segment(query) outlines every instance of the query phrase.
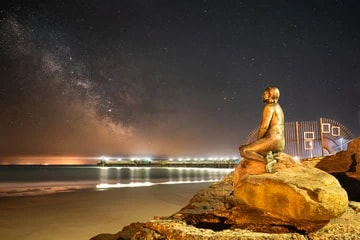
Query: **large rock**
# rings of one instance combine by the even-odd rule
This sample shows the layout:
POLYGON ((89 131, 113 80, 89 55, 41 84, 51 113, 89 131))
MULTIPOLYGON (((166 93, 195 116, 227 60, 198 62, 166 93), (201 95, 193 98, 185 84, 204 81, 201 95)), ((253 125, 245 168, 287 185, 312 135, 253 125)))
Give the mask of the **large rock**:
POLYGON ((272 175, 268 173, 256 175, 247 175, 243 176, 238 184, 234 189, 234 196, 251 207, 264 211, 271 215, 286 219, 298 221, 325 221, 336 217, 344 213, 347 208, 348 202, 347 193, 340 185, 336 178, 325 172, 315 168, 307 168, 300 166, 290 168, 282 169, 272 175))
POLYGON ((328 220, 309 220, 297 219, 297 220, 281 217, 277 215, 272 215, 262 210, 250 206, 234 196, 233 179, 233 173, 227 176, 220 182, 212 185, 208 188, 200 191, 191 199, 188 205, 172 216, 173 218, 185 221, 189 225, 216 230, 231 228, 240 228, 258 232, 277 233, 287 233, 295 231, 299 231, 310 232, 315 231, 328 223, 328 220))

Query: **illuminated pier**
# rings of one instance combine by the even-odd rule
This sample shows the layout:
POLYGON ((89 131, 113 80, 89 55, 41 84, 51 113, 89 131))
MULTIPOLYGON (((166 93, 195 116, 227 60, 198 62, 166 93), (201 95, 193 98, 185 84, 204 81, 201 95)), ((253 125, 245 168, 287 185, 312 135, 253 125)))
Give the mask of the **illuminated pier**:
POLYGON ((203 157, 197 157, 193 158, 189 157, 167 158, 155 157, 154 158, 150 157, 107 157, 103 156, 98 159, 97 165, 102 166, 137 166, 168 167, 196 167, 219 168, 233 168, 239 161, 239 157, 203 157))

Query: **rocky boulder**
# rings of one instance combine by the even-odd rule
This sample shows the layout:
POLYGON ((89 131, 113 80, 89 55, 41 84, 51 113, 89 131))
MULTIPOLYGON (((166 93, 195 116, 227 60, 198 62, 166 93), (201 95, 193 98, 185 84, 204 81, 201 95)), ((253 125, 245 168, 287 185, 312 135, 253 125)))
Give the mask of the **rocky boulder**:
MULTIPOLYGON (((208 188, 200 191, 191 199, 189 204, 172 216, 172 218, 184 221, 188 224, 193 226, 215 230, 233 229, 237 228, 255 231, 255 232, 278 233, 289 233, 294 231, 303 232, 310 232, 315 231, 325 225, 332 218, 344 212, 344 202, 346 210, 348 204, 346 196, 335 178, 316 168, 314 171, 319 174, 315 178, 320 177, 324 174, 331 179, 318 182, 317 188, 323 184, 328 185, 335 184, 336 188, 339 188, 342 195, 338 205, 334 207, 326 206, 315 206, 319 212, 319 215, 310 220, 308 217, 301 217, 301 213, 297 212, 297 208, 304 212, 303 202, 297 199, 291 199, 285 200, 285 196, 281 199, 268 198, 264 194, 258 204, 254 205, 252 199, 257 197, 245 187, 244 194, 249 196, 239 196, 240 192, 233 188, 234 173, 228 175, 220 182, 212 185, 208 188), (270 208, 261 209, 260 204, 272 206, 274 204, 274 209, 270 208), (290 213, 283 213, 283 207, 287 208, 290 213), (281 214, 274 212, 278 210, 281 214)), ((256 177, 279 175, 282 170, 278 170, 278 173, 272 174, 268 173, 257 175, 247 175, 243 176, 242 181, 248 177, 256 177)), ((322 201, 325 196, 321 189, 317 190, 314 185, 314 195, 310 196, 314 199, 317 193, 322 201)), ((280 186, 276 186, 277 191, 285 194, 291 191, 284 185, 282 190, 280 186)), ((315 212, 314 206, 311 206, 308 214, 315 212)), ((300 175, 303 171, 297 171, 300 175)), ((269 184, 266 180, 263 184, 269 184)), ((307 189, 299 189, 303 192, 307 189)), ((269 192, 267 188, 264 192, 269 192)), ((302 196, 297 196, 300 200, 302 196)), ((312 199, 308 201, 316 201, 312 199)))
POLYGON ((276 217, 295 221, 325 221, 339 216, 344 213, 348 205, 348 200, 346 191, 342 188, 336 178, 329 174, 321 170, 314 168, 307 168, 300 166, 290 168, 280 169, 275 174, 266 173, 255 175, 248 174, 242 177, 234 188, 234 196, 252 208, 258 209, 276 217))
POLYGON ((339 152, 334 155, 327 156, 321 159, 316 165, 316 167, 325 171, 329 173, 349 173, 352 175, 356 175, 360 176, 360 137, 349 142, 346 150, 339 152))

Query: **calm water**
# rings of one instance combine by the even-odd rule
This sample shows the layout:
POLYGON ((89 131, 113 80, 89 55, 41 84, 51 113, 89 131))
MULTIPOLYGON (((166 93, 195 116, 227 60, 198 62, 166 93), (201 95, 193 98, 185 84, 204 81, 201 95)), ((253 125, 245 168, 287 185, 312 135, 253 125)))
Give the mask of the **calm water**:
POLYGON ((89 189, 104 190, 112 188, 147 186, 159 184, 170 184, 208 182, 214 182, 218 181, 224 176, 234 169, 200 168, 172 168, 138 167, 108 167, 86 166, 0 166, 0 196, 21 196, 46 194, 59 192, 78 191, 84 189, 89 189))

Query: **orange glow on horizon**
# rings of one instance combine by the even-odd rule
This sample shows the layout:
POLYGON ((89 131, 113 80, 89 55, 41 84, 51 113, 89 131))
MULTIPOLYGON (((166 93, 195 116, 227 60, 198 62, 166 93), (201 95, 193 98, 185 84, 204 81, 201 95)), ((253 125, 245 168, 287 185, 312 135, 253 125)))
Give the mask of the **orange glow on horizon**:
POLYGON ((69 156, 46 156, 40 155, 42 156, 18 156, 0 157, 0 164, 5 165, 84 165, 91 164, 95 165, 97 162, 98 157, 91 157, 69 156))

